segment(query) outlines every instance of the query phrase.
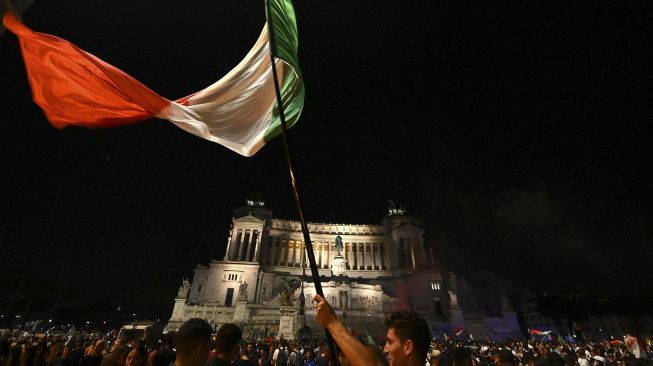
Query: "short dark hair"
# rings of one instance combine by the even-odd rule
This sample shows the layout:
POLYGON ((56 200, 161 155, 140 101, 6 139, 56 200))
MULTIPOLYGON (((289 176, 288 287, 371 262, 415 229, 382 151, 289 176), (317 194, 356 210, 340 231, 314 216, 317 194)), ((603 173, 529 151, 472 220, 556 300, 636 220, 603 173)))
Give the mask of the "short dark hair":
POLYGON ((410 339, 413 343, 417 357, 420 360, 426 359, 432 336, 431 337, 430 327, 423 317, 413 311, 394 311, 386 321, 387 328, 392 328, 402 343, 410 339))
POLYGON ((204 342, 208 345, 210 341, 213 330, 211 326, 204 319, 196 318, 192 318, 182 324, 177 333, 176 338, 176 352, 181 355, 187 355, 199 345, 204 342))
POLYGON ((218 352, 222 354, 226 354, 231 351, 232 348, 239 343, 242 337, 242 331, 238 325, 231 323, 224 323, 219 329, 216 335, 216 348, 218 352))

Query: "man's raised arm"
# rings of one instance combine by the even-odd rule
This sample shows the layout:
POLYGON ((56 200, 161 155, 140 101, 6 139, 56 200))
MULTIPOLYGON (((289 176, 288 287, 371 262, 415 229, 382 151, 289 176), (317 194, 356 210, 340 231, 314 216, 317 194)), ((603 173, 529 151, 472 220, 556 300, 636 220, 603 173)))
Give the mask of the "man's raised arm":
POLYGON ((327 329, 349 362, 353 366, 385 366, 373 353, 373 352, 351 334, 345 326, 337 317, 329 303, 319 295, 315 295, 314 300, 316 303, 316 318, 319 323, 327 329))

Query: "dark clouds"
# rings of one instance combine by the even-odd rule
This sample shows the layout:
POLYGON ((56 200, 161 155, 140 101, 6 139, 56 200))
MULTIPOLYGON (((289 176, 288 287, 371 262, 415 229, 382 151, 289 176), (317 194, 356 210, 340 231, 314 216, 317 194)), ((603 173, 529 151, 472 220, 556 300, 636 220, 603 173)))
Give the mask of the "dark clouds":
POLYGON ((581 286, 596 292, 608 294, 631 292, 651 291, 650 283, 643 281, 636 287, 625 286, 632 278, 633 273, 639 273, 644 279, 651 271, 643 256, 649 249, 650 235, 646 240, 642 234, 636 239, 632 238, 639 232, 631 227, 613 226, 609 229, 614 236, 622 238, 617 244, 602 235, 602 231, 594 231, 579 215, 579 211, 560 198, 552 198, 545 185, 538 185, 530 189, 501 192, 493 196, 486 196, 453 188, 432 187, 433 194, 428 206, 432 211, 423 218, 430 242, 442 256, 448 260, 447 266, 455 268, 461 275, 479 278, 477 271, 488 271, 500 276, 508 283, 537 290, 560 291, 572 291, 581 286))

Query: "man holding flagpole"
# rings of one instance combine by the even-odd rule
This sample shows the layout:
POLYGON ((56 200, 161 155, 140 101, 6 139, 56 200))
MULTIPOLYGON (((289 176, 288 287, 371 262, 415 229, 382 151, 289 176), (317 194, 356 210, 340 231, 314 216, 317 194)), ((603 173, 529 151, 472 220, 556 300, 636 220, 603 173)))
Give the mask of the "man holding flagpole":
MULTIPOLYGON (((396 311, 385 321, 388 327, 386 344, 383 351, 388 361, 390 366, 424 366, 431 339, 430 329, 426 321, 414 311, 396 311)), ((352 366, 385 365, 382 361, 377 358, 372 351, 350 333, 347 328, 337 317, 330 304, 321 295, 317 295, 313 298, 316 303, 316 320, 329 331, 341 351, 352 366)))

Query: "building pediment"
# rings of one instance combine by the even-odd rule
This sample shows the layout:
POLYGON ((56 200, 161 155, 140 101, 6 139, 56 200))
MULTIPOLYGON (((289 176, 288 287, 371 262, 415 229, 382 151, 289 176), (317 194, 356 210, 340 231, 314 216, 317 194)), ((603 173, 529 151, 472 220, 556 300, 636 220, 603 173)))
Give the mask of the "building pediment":
POLYGON ((249 213, 248 215, 238 218, 234 218, 233 220, 234 224, 237 223, 248 223, 263 224, 265 221, 258 218, 249 213))

